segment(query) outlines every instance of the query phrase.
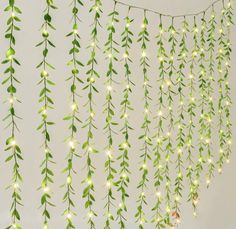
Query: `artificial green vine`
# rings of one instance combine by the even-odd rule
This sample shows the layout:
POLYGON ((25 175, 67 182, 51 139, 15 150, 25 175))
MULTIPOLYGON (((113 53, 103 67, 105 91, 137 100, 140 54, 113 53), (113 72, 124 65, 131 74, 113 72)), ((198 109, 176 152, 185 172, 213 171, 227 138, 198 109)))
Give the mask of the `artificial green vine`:
POLYGON ((114 219, 111 209, 113 205, 115 198, 113 194, 113 186, 116 186, 116 183, 114 181, 114 176, 117 172, 113 166, 114 162, 113 155, 113 136, 114 132, 113 127, 118 124, 113 120, 114 116, 114 105, 112 101, 112 95, 114 79, 113 78, 117 73, 114 67, 114 63, 118 60, 116 56, 118 52, 115 46, 119 44, 114 40, 115 27, 115 23, 119 22, 118 18, 117 20, 118 13, 116 10, 116 3, 115 1, 113 11, 108 15, 111 19, 109 23, 107 28, 108 34, 108 38, 105 44, 105 52, 107 55, 109 60, 108 67, 106 84, 107 88, 106 101, 105 105, 104 113, 106 113, 106 123, 104 129, 106 131, 108 144, 106 148, 107 158, 105 164, 105 170, 107 173, 107 184, 106 182, 107 189, 106 202, 105 206, 106 210, 106 220, 104 228, 109 229, 111 228, 111 223, 114 219))
POLYGON ((207 35, 207 40, 209 44, 209 65, 208 69, 209 75, 206 80, 207 86, 207 97, 206 95, 208 107, 208 111, 206 115, 207 122, 206 131, 206 138, 210 140, 208 144, 207 145, 207 151, 208 169, 206 181, 208 187, 214 174, 215 166, 213 153, 212 150, 212 141, 211 143, 212 136, 212 132, 213 128, 212 124, 213 118, 215 115, 215 110, 213 100, 213 94, 214 90, 212 84, 215 80, 214 77, 215 59, 214 61, 215 43, 216 41, 215 36, 216 24, 214 7, 212 7, 211 16, 208 23, 209 27, 207 35))
POLYGON ((117 211, 117 214, 119 222, 120 228, 123 229, 125 228, 125 218, 124 214, 127 210, 126 199, 130 196, 127 192, 127 188, 129 184, 129 176, 130 172, 129 167, 129 152, 131 145, 130 146, 129 135, 131 130, 133 130, 129 122, 129 111, 133 109, 129 100, 130 95, 132 92, 132 87, 134 84, 130 78, 131 72, 130 68, 130 64, 132 61, 129 56, 129 51, 131 47, 133 34, 131 30, 130 31, 130 26, 133 21, 128 14, 125 19, 126 22, 124 30, 122 33, 122 47, 124 50, 123 58, 125 73, 125 88, 123 91, 123 99, 121 103, 121 111, 122 113, 120 118, 123 120, 124 124, 121 130, 123 136, 123 140, 119 147, 120 152, 121 150, 121 155, 117 158, 120 162, 119 180, 117 182, 118 191, 122 192, 121 193, 121 202, 117 211))
POLYGON ((143 208, 146 203, 146 194, 145 192, 147 188, 148 178, 148 169, 147 164, 148 160, 151 160, 150 152, 150 148, 152 144, 151 139, 149 135, 149 127, 151 122, 150 119, 150 103, 149 88, 150 88, 148 72, 149 64, 148 65, 149 60, 146 52, 147 48, 147 44, 149 41, 149 33, 147 29, 148 24, 148 20, 146 16, 146 12, 144 10, 144 17, 142 26, 141 31, 139 34, 138 42, 141 42, 141 47, 142 55, 140 60, 140 64, 142 68, 143 77, 144 83, 143 82, 144 96, 144 114, 145 112, 144 120, 141 127, 144 133, 138 138, 144 141, 141 151, 142 151, 141 158, 142 164, 139 170, 141 171, 141 179, 139 183, 137 189, 141 192, 138 197, 137 204, 137 211, 135 215, 136 220, 139 224, 139 228, 142 229, 144 228, 143 224, 147 222, 146 216, 143 208))
MULTIPOLYGON (((219 135, 219 154, 220 152, 219 158, 217 162, 218 170, 221 174, 222 168, 226 158, 225 149, 224 151, 226 141, 225 124, 224 116, 225 98, 225 93, 224 88, 225 82, 224 78, 225 74, 225 64, 226 58, 225 51, 226 51, 224 47, 226 47, 226 39, 225 35, 224 26, 226 19, 225 10, 225 6, 223 10, 222 9, 221 15, 219 33, 218 41, 219 47, 216 58, 217 62, 218 80, 219 93, 218 106, 218 113, 219 121, 218 119, 219 135)), ((224 6, 224 2, 223 0, 223 4, 224 6)))
MULTIPOLYGON (((173 97, 175 94, 174 90, 173 92, 173 87, 174 83, 172 78, 175 72, 174 59, 177 39, 176 41, 176 30, 174 26, 174 20, 172 17, 172 22, 168 29, 169 36, 168 41, 171 45, 169 60, 167 62, 166 74, 169 75, 165 77, 165 85, 167 88, 165 95, 167 106, 166 124, 167 126, 168 132, 167 132, 164 140, 165 144, 164 148, 165 154, 166 152, 165 157, 164 174, 166 183, 165 187, 166 195, 165 193, 166 207, 166 212, 164 220, 166 225, 171 226, 172 226, 171 217, 172 202, 172 198, 171 183, 172 183, 169 172, 170 172, 170 161, 171 157, 174 153, 174 148, 173 144, 172 133, 174 125, 173 104, 173 97)), ((177 212, 174 212, 174 217, 179 217, 177 212)))
POLYGON ((232 142, 232 129, 231 110, 232 103, 231 94, 231 89, 229 83, 229 76, 230 66, 229 62, 231 59, 231 53, 232 51, 230 38, 231 32, 231 27, 233 24, 233 10, 231 1, 229 0, 226 10, 226 23, 227 29, 226 33, 227 35, 227 39, 225 49, 226 60, 225 65, 225 73, 224 77, 225 83, 225 96, 226 100, 225 103, 225 107, 226 125, 226 152, 226 160, 227 164, 229 162, 229 158, 232 152, 231 146, 232 142))
POLYGON ((189 26, 187 21, 185 17, 182 23, 182 25, 181 40, 179 44, 179 46, 180 50, 178 55, 179 67, 177 73, 178 97, 179 95, 178 114, 178 118, 176 122, 176 124, 178 127, 177 140, 176 138, 177 146, 177 175, 175 181, 175 196, 176 194, 175 201, 175 207, 174 205, 175 212, 176 224, 180 223, 180 214, 179 203, 181 197, 182 199, 183 179, 183 172, 182 170, 184 166, 183 163, 183 153, 185 149, 184 148, 186 140, 186 124, 185 115, 184 92, 185 85, 184 81, 185 77, 185 73, 184 71, 187 65, 188 51, 186 38, 187 40, 187 32, 189 32, 189 26))
POLYGON ((4 162, 13 162, 12 173, 12 181, 11 185, 6 188, 8 189, 12 188, 12 202, 10 211, 11 217, 11 224, 5 228, 7 229, 14 229, 12 228, 22 229, 21 222, 21 217, 18 207, 22 206, 21 189, 20 187, 22 183, 22 176, 20 172, 20 161, 23 160, 22 153, 19 145, 17 144, 15 136, 18 129, 17 124, 15 120, 20 118, 16 113, 15 107, 15 103, 21 101, 16 98, 16 94, 17 90, 15 84, 21 82, 16 78, 15 73, 16 69, 15 65, 21 66, 19 62, 16 58, 16 52, 14 47, 16 43, 15 32, 20 30, 17 23, 21 21, 18 15, 22 13, 20 9, 16 5, 14 0, 9 0, 8 6, 3 10, 11 14, 7 21, 7 29, 5 33, 5 38, 9 40, 9 45, 8 49, 6 53, 6 58, 2 62, 2 64, 6 64, 8 65, 4 72, 6 76, 2 83, 4 85, 8 84, 7 87, 7 91, 9 95, 7 102, 9 102, 9 108, 7 116, 2 120, 7 122, 7 127, 11 128, 10 136, 7 138, 5 151, 9 151, 10 153, 4 162))
POLYGON ((87 175, 83 182, 86 186, 83 191, 83 198, 86 198, 85 209, 88 209, 88 222, 90 229, 96 228, 94 222, 93 217, 97 216, 93 208, 93 205, 95 201, 94 192, 93 174, 95 173, 95 168, 92 162, 91 154, 99 152, 94 148, 93 135, 93 131, 96 127, 94 121, 95 112, 94 111, 93 104, 94 92, 98 94, 98 92, 95 86, 96 78, 100 78, 99 74, 96 70, 97 61, 96 56, 96 51, 98 47, 98 28, 101 11, 101 6, 102 4, 100 0, 94 0, 94 3, 89 11, 94 13, 94 16, 91 33, 90 55, 87 65, 90 69, 86 72, 87 78, 86 85, 82 90, 88 90, 88 102, 83 106, 88 107, 88 117, 83 128, 88 128, 87 134, 87 138, 82 147, 85 151, 87 164, 87 175))
POLYGON ((78 131, 78 122, 81 122, 78 116, 78 108, 79 106, 76 97, 78 96, 77 89, 77 82, 82 83, 83 82, 78 75, 80 71, 79 67, 84 65, 79 61, 77 56, 80 50, 80 37, 78 33, 78 19, 79 21, 78 14, 79 10, 78 7, 84 4, 79 0, 73 0, 71 4, 72 6, 72 12, 73 16, 72 18, 73 24, 72 31, 66 35, 72 38, 72 46, 69 52, 71 58, 67 65, 71 67, 72 76, 66 79, 67 81, 71 81, 70 89, 71 95, 71 110, 70 114, 63 119, 70 122, 69 128, 70 134, 66 139, 69 145, 69 151, 66 158, 67 164, 62 173, 67 173, 66 182, 63 186, 66 187, 66 191, 63 197, 63 201, 67 204, 66 208, 63 214, 66 218, 67 224, 65 229, 71 229, 75 228, 72 218, 75 214, 76 215, 73 209, 75 206, 73 198, 72 198, 75 193, 73 186, 73 173, 75 173, 75 170, 73 166, 73 160, 75 156, 79 156, 76 150, 76 143, 77 145, 76 135, 78 131))
POLYGON ((55 69, 52 65, 47 62, 48 53, 49 51, 49 47, 56 47, 49 39, 49 29, 56 30, 52 23, 52 18, 50 12, 50 10, 56 9, 53 0, 46 0, 46 7, 44 17, 44 22, 42 26, 42 36, 43 40, 36 46, 43 46, 43 59, 36 68, 42 68, 41 75, 41 79, 38 84, 42 86, 39 96, 39 101, 42 105, 38 113, 42 116, 42 121, 40 125, 36 128, 41 131, 44 139, 43 146, 45 155, 43 161, 40 166, 41 168, 41 172, 43 179, 39 188, 43 192, 41 196, 41 206, 43 209, 42 215, 44 219, 44 228, 47 229, 49 228, 48 222, 50 219, 50 213, 48 207, 55 205, 51 201, 50 185, 53 181, 54 174, 52 170, 51 170, 49 166, 54 163, 52 153, 49 144, 51 139, 50 134, 48 130, 49 126, 53 125, 54 123, 48 120, 48 111, 52 109, 54 103, 50 95, 52 91, 49 89, 49 85, 54 85, 53 81, 49 80, 49 76, 48 69, 55 69))
POLYGON ((157 114, 154 118, 157 123, 157 128, 156 126, 157 131, 154 136, 154 140, 156 143, 154 148, 155 158, 154 163, 155 172, 154 177, 155 181, 154 184, 156 191, 156 199, 155 204, 152 210, 154 213, 152 220, 153 224, 154 222, 157 229, 166 227, 165 226, 162 211, 162 205, 163 199, 161 195, 161 186, 163 179, 163 169, 162 160, 163 162, 162 154, 164 153, 163 146, 163 139, 164 135, 163 128, 163 123, 165 119, 163 111, 164 111, 165 107, 163 99, 164 95, 164 87, 166 70, 164 65, 166 62, 165 58, 167 57, 166 53, 165 53, 163 32, 164 32, 161 18, 160 16, 159 33, 157 39, 157 55, 159 62, 159 73, 157 81, 160 85, 159 87, 158 100, 157 107, 158 105, 157 114))
POLYGON ((194 171, 193 167, 194 163, 193 152, 195 149, 195 147, 193 143, 193 136, 195 127, 194 120, 194 119, 196 115, 196 101, 195 97, 196 81, 195 76, 196 78, 196 61, 199 50, 198 41, 197 37, 198 29, 196 24, 196 20, 194 17, 193 36, 194 46, 192 50, 192 53, 190 61, 190 70, 188 86, 189 88, 189 99, 187 112, 188 112, 189 119, 189 123, 187 126, 187 136, 186 140, 188 156, 187 155, 188 164, 189 164, 187 168, 187 177, 189 181, 190 189, 189 197, 189 201, 191 201, 194 209, 194 214, 196 214, 196 207, 198 199, 198 194, 194 192, 195 186, 196 185, 198 185, 198 180, 194 180, 194 171))
MULTIPOLYGON (((196 206, 198 201, 197 195, 198 197, 199 195, 199 188, 201 173, 203 172, 203 168, 205 163, 205 156, 204 154, 206 150, 206 145, 210 144, 210 139, 207 138, 206 131, 207 126, 206 121, 205 106, 207 102, 207 86, 206 81, 207 83, 206 74, 206 69, 205 64, 206 60, 205 51, 205 42, 206 44, 205 35, 207 29, 206 26, 205 14, 204 14, 201 20, 201 28, 199 38, 200 42, 199 43, 199 60, 198 58, 200 72, 199 73, 199 83, 200 97, 199 101, 200 115, 199 119, 198 140, 198 148, 199 146, 198 152, 199 152, 198 156, 198 160, 196 164, 195 171, 195 176, 196 182, 194 185, 194 192, 196 196, 195 200, 194 201, 194 206, 196 206)), ((198 31, 196 26, 195 31, 198 35, 198 31)))

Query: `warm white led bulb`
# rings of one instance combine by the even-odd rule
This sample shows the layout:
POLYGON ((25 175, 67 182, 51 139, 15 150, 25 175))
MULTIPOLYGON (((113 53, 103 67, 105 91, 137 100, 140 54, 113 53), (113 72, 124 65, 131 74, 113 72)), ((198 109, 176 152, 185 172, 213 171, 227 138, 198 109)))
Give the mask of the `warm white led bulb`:
POLYGON ((112 86, 110 85, 108 85, 107 88, 108 91, 112 91, 112 86))
POLYGON ((45 187, 44 187, 43 191, 44 193, 48 193, 50 190, 51 189, 47 186, 45 187))

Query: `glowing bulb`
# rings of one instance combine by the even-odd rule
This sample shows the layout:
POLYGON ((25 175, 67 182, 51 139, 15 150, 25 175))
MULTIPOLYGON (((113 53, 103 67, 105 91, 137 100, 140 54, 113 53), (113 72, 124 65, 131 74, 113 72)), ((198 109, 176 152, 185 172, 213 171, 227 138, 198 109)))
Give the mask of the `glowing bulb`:
POLYGON ((16 224, 12 224, 13 229, 14 228, 17 228, 17 225, 16 224))
POLYGON ((71 219, 72 217, 72 216, 69 212, 66 217, 67 219, 71 219))
POLYGON ((126 85, 126 89, 130 89, 130 86, 128 85, 126 85))
POLYGON ((71 106, 71 110, 73 111, 77 110, 77 104, 75 103, 74 102, 71 106))
POLYGON ((143 164, 142 167, 142 168, 146 170, 147 168, 147 164, 143 164))
POLYGON ((221 173, 222 173, 222 168, 218 168, 218 172, 221 173))
POLYGON ((14 147, 16 145, 16 141, 15 140, 11 140, 11 145, 14 147))
POLYGON ((161 196, 161 192, 157 192, 156 194, 158 198, 159 197, 160 199, 161 196))
POLYGON ((196 33, 198 33, 198 28, 195 28, 194 31, 196 33))
POLYGON ((93 217, 93 213, 91 212, 89 212, 88 215, 89 218, 92 218, 93 217))
POLYGON ((195 100, 195 99, 196 98, 192 97, 190 98, 193 103, 195 100))
POLYGON ((87 179, 87 183, 88 185, 92 185, 92 183, 93 183, 91 179, 87 179))
POLYGON ((194 180, 194 184, 197 185, 198 184, 198 180, 194 180))
POLYGON ((95 6, 94 10, 97 11, 99 10, 99 7, 97 6, 95 6))
POLYGON ((171 133, 169 132, 167 132, 167 136, 170 137, 171 135, 171 133))
POLYGON ((146 52, 144 50, 142 53, 142 57, 146 57, 146 52))
POLYGON ((228 160, 227 158, 226 163, 229 164, 230 162, 229 158, 228 160))
POLYGON ((205 141, 208 145, 210 143, 210 139, 206 139, 205 141))
POLYGON ((162 110, 161 112, 160 110, 158 113, 158 116, 162 116, 163 114, 162 110))
POLYGON ((123 148, 127 148, 128 146, 128 144, 127 143, 123 143, 122 147, 123 145, 123 148))
POLYGON ((75 147, 75 145, 73 141, 70 141, 69 143, 69 147, 72 149, 76 148, 75 147))
POLYGON ((195 206, 198 204, 198 200, 194 200, 193 203, 195 206))
POLYGON ((126 53, 124 53, 123 56, 125 59, 128 58, 128 54, 126 53))
POLYGON ((186 31, 186 29, 183 28, 182 31, 184 34, 186 31))
POLYGON ((141 28, 146 28, 146 24, 144 22, 142 25, 141 23, 141 28))
POLYGON ((128 118, 128 114, 126 113, 122 116, 124 116, 124 118, 128 118))
POLYGON ((157 138, 157 142, 160 143, 161 142, 161 138, 157 138))
POLYGON ((203 162, 203 158, 201 157, 197 160, 201 163, 203 162))
POLYGON ((166 207, 166 212, 169 213, 171 212, 169 211, 171 211, 169 207, 166 207))
POLYGON ((175 199, 178 203, 180 201, 180 197, 178 196, 176 196, 175 199))
POLYGON ((144 197, 145 195, 144 191, 143 193, 142 191, 141 196, 144 197))
POLYGON ((12 104, 14 103, 14 97, 10 97, 9 99, 9 103, 12 104))
POLYGON ((95 78, 93 77, 92 77, 88 80, 92 83, 94 83, 95 82, 95 78))
POLYGON ((43 191, 44 193, 48 193, 50 190, 50 188, 46 186, 47 187, 44 187, 43 191))
POLYGON ((227 145, 230 145, 232 144, 232 141, 230 140, 229 139, 227 143, 229 144, 227 145))
POLYGON ((14 189, 18 189, 19 188, 19 184, 18 183, 14 183, 13 187, 14 189))
POLYGON ((164 58, 163 57, 159 57, 159 61, 162 62, 164 61, 164 58))
POLYGON ((67 184, 71 184, 72 183, 72 179, 71 176, 68 176, 67 179, 67 184))
POLYGON ((110 85, 108 85, 107 88, 108 91, 112 91, 112 86, 110 85))
POLYGON ((222 34, 223 33, 223 29, 221 29, 223 28, 219 29, 219 33, 222 34))
POLYGON ((164 32, 164 30, 162 28, 160 31, 160 34, 163 34, 164 32))
POLYGON ((177 224, 180 224, 181 222, 180 218, 177 218, 176 221, 177 224))
POLYGON ((211 180, 209 179, 206 180, 207 185, 209 185, 211 182, 211 180))
POLYGON ((121 203, 119 203, 119 208, 122 208, 123 206, 123 204, 121 203))
POLYGON ((126 23, 126 28, 129 28, 130 27, 130 23, 126 23))
POLYGON ((178 177, 181 178, 182 177, 182 173, 180 173, 182 172, 178 173, 178 177))
POLYGON ((107 188, 111 188, 111 182, 108 181, 106 184, 107 188))
POLYGON ((209 165, 210 164, 212 163, 212 159, 210 157, 208 160, 209 165))
POLYGON ((171 32, 173 35, 177 32, 173 29, 171 32))
POLYGON ((223 53, 223 49, 221 47, 219 50, 219 53, 223 53))
POLYGON ((194 51, 193 54, 194 57, 196 57, 198 53, 196 52, 198 51, 194 51))
POLYGON ((73 32, 75 34, 79 33, 78 32, 77 29, 74 29, 73 32))
POLYGON ((96 115, 94 114, 96 113, 92 112, 90 113, 90 117, 94 118, 93 117, 96 115))
POLYGON ((146 114, 150 112, 148 111, 150 110, 146 109, 144 110, 146 114))
POLYGON ((110 52, 108 55, 108 59, 109 57, 111 59, 113 56, 110 52))
POLYGON ((197 215, 196 211, 195 213, 194 211, 193 216, 196 217, 197 215))
POLYGON ((110 158, 112 158, 112 153, 109 149, 106 153, 106 155, 110 158))
POLYGON ((228 2, 227 6, 228 4, 228 7, 231 7, 231 2, 228 2))
POLYGON ((126 179, 127 178, 127 174, 125 173, 123 173, 122 176, 122 178, 126 179))
POLYGON ((194 77, 193 74, 190 74, 189 77, 191 79, 195 78, 194 77))
POLYGON ((167 80, 166 82, 167 86, 170 86, 171 85, 171 81, 167 80))
POLYGON ((184 53, 183 52, 182 57, 186 57, 186 53, 184 53))
POLYGON ((14 12, 13 11, 11 15, 13 19, 15 16, 16 16, 14 12))

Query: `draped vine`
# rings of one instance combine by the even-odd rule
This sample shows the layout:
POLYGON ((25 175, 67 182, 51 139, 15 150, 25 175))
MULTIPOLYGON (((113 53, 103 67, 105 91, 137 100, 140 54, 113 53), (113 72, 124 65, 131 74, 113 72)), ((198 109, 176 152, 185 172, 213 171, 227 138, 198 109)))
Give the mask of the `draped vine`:
POLYGON ((48 61, 49 48, 55 48, 55 46, 49 38, 50 37, 49 30, 56 30, 52 22, 51 10, 57 9, 52 0, 48 0, 44 3, 46 4, 44 14, 44 21, 41 27, 42 33, 42 41, 35 46, 42 47, 43 51, 42 52, 43 59, 36 67, 41 69, 40 80, 37 84, 41 86, 39 97, 39 102, 41 106, 38 112, 41 117, 41 122, 37 129, 42 133, 43 138, 43 142, 42 147, 44 151, 44 158, 40 166, 41 170, 42 177, 43 177, 39 190, 42 191, 41 200, 41 204, 44 227, 45 229, 49 229, 49 221, 51 216, 49 208, 55 206, 51 199, 52 197, 50 185, 53 183, 54 174, 50 166, 55 163, 53 159, 53 155, 50 146, 51 136, 49 132, 49 127, 55 124, 51 121, 50 121, 48 117, 48 112, 54 108, 54 102, 51 96, 51 91, 50 86, 54 86, 54 82, 50 78, 49 70, 54 70, 54 67, 48 61))
POLYGON ((72 31, 67 34, 67 37, 69 37, 73 40, 71 41, 72 46, 69 51, 71 58, 67 64, 67 65, 71 67, 71 74, 73 75, 66 79, 66 81, 71 81, 70 89, 71 95, 71 112, 63 119, 70 122, 69 127, 70 135, 66 139, 67 144, 68 142, 69 147, 69 151, 66 158, 67 164, 62 173, 67 173, 66 182, 63 187, 66 187, 66 191, 63 197, 63 200, 66 204, 66 208, 63 214, 66 218, 67 224, 66 229, 76 228, 72 218, 76 214, 73 209, 75 206, 75 202, 73 198, 75 192, 73 186, 73 173, 76 173, 74 166, 74 157, 78 157, 77 149, 78 139, 77 141, 78 124, 81 122, 79 118, 79 112, 78 95, 79 97, 77 86, 78 83, 84 83, 79 76, 80 71, 80 67, 83 65, 78 58, 78 54, 80 51, 81 46, 80 45, 80 37, 78 29, 78 25, 79 17, 78 18, 79 11, 79 7, 84 5, 80 0, 73 0, 71 3, 73 16, 72 17, 73 24, 72 27, 72 31))
MULTIPOLYGON (((92 229, 103 226, 98 225, 100 218, 105 229, 110 229, 117 225, 121 229, 128 228, 133 221, 139 229, 143 229, 152 226, 156 228, 177 228, 182 219, 182 204, 186 190, 188 201, 193 209, 193 215, 197 216, 198 207, 201 197, 201 190, 203 182, 209 188, 216 173, 222 173, 225 163, 229 163, 233 142, 231 109, 233 101, 231 93, 230 80, 232 46, 231 33, 233 22, 233 9, 231 0, 217 0, 200 12, 181 15, 171 15, 113 0, 113 9, 109 10, 107 27, 103 26, 103 6, 101 0, 90 0, 88 14, 92 19, 86 52, 89 56, 83 55, 83 36, 81 15, 87 3, 81 0, 71 0, 70 6, 71 27, 66 37, 70 42, 67 66, 70 75, 64 80, 68 83, 70 109, 63 119, 67 125, 68 133, 64 135, 68 147, 62 172, 64 177, 62 202, 63 206, 62 215, 66 229, 78 228, 77 216, 86 213, 85 217, 79 217, 81 223, 85 220, 86 226, 92 229), (102 103, 96 99, 99 94, 99 80, 103 80, 105 89, 101 114, 104 118, 103 135, 96 136, 98 126, 96 106, 102 103), (97 167, 95 156, 105 152, 104 175, 105 184, 96 184, 97 167), (77 177, 82 174, 80 168, 75 167, 76 158, 85 161, 85 173, 81 180, 81 200, 77 196, 80 192, 75 190, 77 177), (137 30, 137 21, 131 11, 143 13, 141 25, 137 30), (106 72, 102 74, 99 50, 105 57, 106 72), (139 104, 141 112, 135 102, 135 88, 143 97, 139 104), (104 209, 98 211, 95 207, 100 199, 104 202, 104 209), (100 33, 103 29, 107 38, 103 45, 100 39, 100 33), (136 119, 137 115, 142 119, 140 124, 132 125, 132 121, 136 119), (139 164, 132 170, 135 156, 139 158, 139 164), (96 194, 105 186, 103 199, 96 194), (120 21, 121 9, 126 11, 125 18, 120 21), (99 150, 99 140, 103 138, 105 142, 99 150), (133 194, 131 186, 134 182, 137 193, 133 194), (135 74, 141 74, 142 86, 135 74), (135 144, 130 140, 138 133, 135 144), (132 198, 136 201, 134 205, 129 205, 132 198), (153 38, 152 27, 157 29, 153 38), (154 25, 151 15, 156 16, 154 25), (120 96, 117 106, 116 96, 120 96), (138 63, 135 57, 139 52, 138 63), (75 212, 78 206, 79 213, 75 212), (137 150, 139 143, 141 147, 137 150)), ((6 162, 12 163, 11 181, 7 189, 11 191, 10 223, 5 229, 22 229, 21 211, 23 178, 21 172, 23 157, 20 145, 17 142, 18 121, 19 117, 16 109, 19 102, 17 85, 21 82, 16 75, 20 64, 16 55, 16 32, 20 30, 19 26, 21 10, 16 4, 16 0, 9 0, 5 11, 10 14, 6 24, 5 39, 7 43, 7 50, 2 64, 5 66, 2 83, 6 90, 7 113, 3 120, 10 132, 6 138, 6 162)), ((39 188, 41 215, 43 219, 43 228, 48 229, 52 215, 54 178, 54 154, 51 148, 51 127, 55 124, 49 114, 55 108, 51 90, 55 85, 50 73, 56 68, 49 62, 49 53, 55 46, 50 34, 55 31, 52 12, 57 9, 53 0, 44 1, 43 23, 40 29, 42 39, 36 46, 42 48, 41 61, 36 67, 40 72, 39 110, 40 122, 37 129, 42 135, 42 143, 43 157, 40 169, 42 180, 39 188)))
POLYGON ((11 224, 5 228, 10 229, 14 228, 21 229, 21 214, 19 208, 22 204, 21 190, 21 186, 23 181, 22 175, 20 169, 20 164, 23 159, 21 149, 19 145, 16 141, 16 135, 18 128, 17 119, 20 119, 16 111, 16 103, 22 103, 16 96, 17 90, 16 85, 20 83, 19 79, 15 75, 17 68, 20 64, 16 56, 16 47, 15 49, 16 41, 15 32, 20 30, 18 23, 22 20, 18 17, 22 13, 20 8, 16 4, 14 0, 9 0, 8 5, 4 10, 6 12, 11 14, 7 21, 7 28, 5 34, 5 38, 9 41, 8 48, 6 52, 6 56, 2 63, 7 66, 4 72, 5 76, 2 83, 6 88, 9 97, 5 102, 9 104, 8 109, 8 114, 4 117, 3 121, 6 122, 6 128, 10 129, 9 137, 6 140, 6 146, 5 151, 9 154, 4 162, 10 162, 13 164, 12 169, 12 173, 11 184, 6 188, 12 190, 11 201, 10 216, 11 214, 11 224))
POLYGON ((114 186, 118 186, 117 185, 114 180, 115 176, 117 172, 114 166, 114 147, 113 140, 115 132, 113 127, 118 124, 114 121, 115 110, 114 112, 114 105, 112 95, 113 89, 113 85, 115 82, 114 78, 117 74, 117 71, 115 69, 115 62, 117 62, 117 57, 118 51, 116 47, 118 44, 115 40, 114 36, 115 32, 115 24, 119 22, 118 18, 117 18, 119 14, 116 10, 116 1, 114 4, 113 11, 108 15, 110 19, 107 26, 108 36, 107 41, 105 44, 105 52, 107 56, 108 62, 108 68, 106 76, 107 77, 106 82, 106 87, 107 91, 106 96, 106 102, 104 105, 104 111, 103 111, 106 115, 104 130, 107 135, 107 144, 106 149, 107 158, 105 162, 105 170, 107 174, 106 180, 107 192, 105 197, 106 201, 105 206, 105 224, 104 228, 109 229, 111 228, 111 223, 114 219, 114 215, 112 209, 113 208, 115 199, 114 194, 114 186))

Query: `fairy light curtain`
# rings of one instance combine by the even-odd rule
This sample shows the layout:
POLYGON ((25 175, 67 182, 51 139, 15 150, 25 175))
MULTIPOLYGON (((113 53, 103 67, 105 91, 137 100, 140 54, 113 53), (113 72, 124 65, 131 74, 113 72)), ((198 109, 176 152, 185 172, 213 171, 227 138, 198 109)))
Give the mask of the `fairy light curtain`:
MULTIPOLYGON (((233 12, 232 1, 217 0, 205 10, 196 14, 178 15, 168 15, 115 1, 109 16, 106 29, 107 37, 105 43, 99 40, 100 20, 102 13, 102 1, 94 0, 88 13, 93 19, 88 47, 89 59, 84 61, 80 55, 81 48, 80 13, 84 6, 84 2, 80 0, 73 0, 70 5, 71 9, 72 25, 66 37, 71 43, 67 64, 72 74, 65 80, 69 85, 71 110, 64 118, 69 130, 65 136, 69 149, 65 157, 65 166, 62 170, 66 180, 62 185, 65 194, 62 199, 67 229, 78 228, 73 218, 78 213, 74 210, 77 203, 74 176, 79 168, 74 167, 74 162, 81 154, 86 161, 86 174, 81 185, 83 190, 82 197, 87 217, 88 228, 97 228, 95 219, 99 216, 104 217, 104 228, 109 229, 115 222, 122 229, 127 228, 126 220, 135 220, 138 228, 142 229, 149 225, 159 228, 176 228, 181 222, 181 205, 184 192, 188 191, 188 200, 193 208, 193 213, 196 217, 200 190, 204 180, 208 188, 216 172, 221 173, 225 163, 229 163, 232 143, 231 102, 229 79, 231 48, 231 31, 233 12), (95 109, 97 90, 97 80, 104 76, 98 70, 97 52, 102 48, 106 57, 106 68, 105 83, 106 93, 103 105, 105 147, 106 157, 103 167, 106 173, 106 190, 101 198, 104 202, 104 209, 98 212, 94 209, 96 188, 94 177, 97 168, 94 167, 95 155, 101 153, 98 149, 94 134, 97 130, 95 109), (133 127, 130 122, 135 107, 132 103, 133 90, 136 86, 131 66, 134 57, 130 55, 134 43, 138 44, 140 53, 139 68, 142 78, 142 99, 143 119, 139 126, 133 127), (130 196, 129 189, 131 176, 130 157, 132 153, 139 153, 140 157, 139 172, 136 177, 137 190, 135 215, 130 214, 130 207, 127 203, 130 196), (120 114, 116 113, 115 91, 116 79, 121 67, 124 82, 121 94, 122 99, 118 107, 120 114), (152 74, 148 49, 152 42, 156 43, 155 75, 152 74), (135 20, 131 15, 131 11, 142 11, 143 15, 142 22, 138 34, 134 34, 135 20), (137 129, 140 134, 137 140, 142 146, 139 152, 133 152, 130 137, 137 129), (153 202, 148 202, 147 190, 149 186, 153 186, 156 193, 151 197, 153 202), (80 98, 82 93, 78 89, 79 85, 83 85, 83 91, 86 95, 86 103, 81 105, 80 98), (124 20, 120 40, 117 40, 117 28, 120 21, 124 20), (80 128, 87 132, 84 143, 80 141, 80 128), (217 132, 218 151, 213 148, 214 132, 217 132), (81 120, 80 109, 86 109, 87 120, 81 120), (121 141, 117 146, 114 140, 118 131, 121 136, 121 141), (151 24, 149 18, 152 13, 156 16, 156 25, 151 24), (124 19, 119 16, 121 8, 127 12, 124 19), (152 37, 150 30, 151 26, 156 28, 156 36, 152 37), (80 74, 82 68, 86 68, 86 78, 80 74), (220 14, 214 7, 222 3, 220 14), (154 76, 156 82, 155 89, 150 81, 154 76), (152 210, 152 218, 147 213, 147 208, 152 210), (154 178, 149 172, 154 169, 154 178), (117 130, 119 124, 121 130, 117 130)), ((15 0, 10 0, 5 10, 10 14, 5 35, 9 42, 5 58, 2 62, 6 67, 2 83, 5 87, 9 96, 6 101, 9 109, 4 121, 9 129, 9 136, 6 140, 7 162, 11 162, 12 170, 12 180, 7 190, 11 193, 12 203, 10 210, 12 221, 6 229, 22 229, 20 207, 24 201, 21 197, 22 177, 20 171, 23 158, 20 147, 15 138, 18 129, 17 124, 18 115, 15 109, 15 103, 18 102, 16 86, 19 82, 15 74, 20 63, 16 57, 16 46, 15 32, 20 30, 19 24, 21 11, 16 5, 15 0)), ((41 122, 38 127, 43 137, 43 155, 41 167, 42 181, 39 188, 42 194, 40 199, 44 229, 50 228, 51 208, 59 204, 54 202, 50 187, 54 180, 54 173, 51 167, 54 161, 50 144, 51 138, 50 129, 54 123, 48 118, 55 105, 51 95, 54 84, 52 78, 54 67, 48 61, 48 55, 55 46, 50 35, 51 30, 55 30, 52 14, 57 8, 52 0, 46 0, 45 5, 46 9, 43 14, 42 39, 36 46, 42 48, 42 59, 37 67, 40 71, 39 96, 41 122)))

